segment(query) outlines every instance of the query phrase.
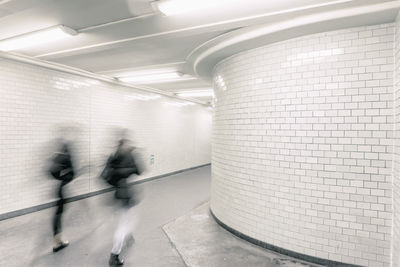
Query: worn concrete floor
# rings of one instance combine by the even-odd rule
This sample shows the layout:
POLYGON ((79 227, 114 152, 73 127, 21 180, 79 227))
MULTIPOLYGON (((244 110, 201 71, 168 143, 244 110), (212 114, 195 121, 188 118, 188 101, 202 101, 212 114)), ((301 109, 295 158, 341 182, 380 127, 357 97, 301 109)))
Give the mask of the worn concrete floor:
MULTIPOLYGON (((150 266, 245 266, 292 267, 290 261, 283 260, 279 261, 273 259, 287 259, 283 257, 270 257, 270 253, 233 236, 220 227, 208 217, 207 220, 199 219, 207 213, 207 202, 210 196, 210 167, 204 167, 138 185, 143 191, 143 201, 132 210, 133 223, 137 225, 134 230, 135 242, 131 247, 125 249, 121 256, 125 259, 125 266, 136 266, 145 267, 150 266), (204 225, 200 226, 204 231, 192 231, 193 220, 204 225), (210 238, 223 238, 223 242, 212 242, 214 246, 210 247, 210 238), (188 260, 189 254, 196 254, 195 258, 188 260), (240 258, 231 258, 233 253, 240 258), (221 257, 230 260, 221 262, 221 257)), ((56 208, 48 209, 11 219, 0 221, 0 265, 9 267, 18 266, 108 266, 109 253, 112 246, 112 237, 116 222, 115 207, 110 202, 113 192, 66 204, 63 223, 65 237, 71 242, 68 247, 56 253, 52 252, 51 218, 56 208)))
POLYGON ((187 214, 165 225, 163 228, 181 255, 187 266, 227 267, 257 266, 264 267, 314 267, 321 266, 311 264, 269 251, 246 242, 220 227, 212 217, 209 210, 209 204, 205 203, 187 214))

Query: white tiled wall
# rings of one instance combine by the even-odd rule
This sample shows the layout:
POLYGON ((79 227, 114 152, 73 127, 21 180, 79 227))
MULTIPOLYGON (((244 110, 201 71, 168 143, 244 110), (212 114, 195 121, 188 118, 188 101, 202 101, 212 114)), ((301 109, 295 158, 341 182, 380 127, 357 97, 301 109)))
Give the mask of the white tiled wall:
POLYGON ((79 123, 81 130, 78 137, 75 141, 76 159, 79 165, 91 164, 90 172, 78 178, 68 186, 68 196, 96 191, 106 186, 98 177, 101 167, 114 144, 109 130, 110 126, 118 126, 131 129, 137 146, 142 147, 144 161, 148 166, 148 172, 140 178, 150 177, 200 165, 210 163, 211 110, 198 104, 189 105, 174 99, 137 91, 127 88, 17 62, 0 59, 0 214, 48 202, 54 199, 54 192, 57 182, 45 176, 43 170, 47 159, 51 154, 49 141, 57 136, 54 125, 69 122, 79 123), (154 155, 154 164, 150 165, 150 155, 154 155))
POLYGON ((393 70, 394 24, 385 24, 373 26, 354 28, 306 36, 270 45, 235 55, 219 63, 214 71, 216 101, 212 141, 212 189, 211 208, 218 218, 229 226, 247 235, 270 244, 296 252, 335 261, 366 266, 390 266, 392 213, 392 158, 394 126, 393 121, 393 70))
POLYGON ((394 53, 395 59, 394 95, 395 129, 395 133, 393 171, 393 220, 392 263, 392 267, 400 266, 400 198, 400 130, 400 17, 397 17, 395 28, 395 49, 394 53))

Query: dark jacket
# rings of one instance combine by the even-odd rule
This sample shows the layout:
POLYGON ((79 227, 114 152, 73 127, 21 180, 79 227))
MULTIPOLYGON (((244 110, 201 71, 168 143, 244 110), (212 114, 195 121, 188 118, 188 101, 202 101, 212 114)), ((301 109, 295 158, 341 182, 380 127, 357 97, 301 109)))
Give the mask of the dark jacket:
POLYGON ((110 162, 110 166, 114 169, 114 171, 113 175, 117 177, 117 180, 125 179, 132 175, 137 173, 137 170, 134 158, 132 154, 133 147, 128 149, 118 149, 117 151, 112 158, 110 162))
POLYGON ((70 150, 68 144, 63 144, 61 150, 61 151, 55 153, 53 157, 52 164, 50 168, 50 172, 53 177, 64 182, 64 183, 68 183, 73 180, 74 176, 75 176, 74 169, 70 153, 70 150))
POLYGON ((126 205, 134 205, 133 196, 132 190, 129 187, 126 180, 133 174, 137 174, 138 173, 135 162, 132 152, 133 148, 123 148, 125 149, 118 148, 115 154, 110 157, 108 163, 112 171, 111 173, 110 184, 112 184, 116 187, 115 198, 120 200, 126 205))

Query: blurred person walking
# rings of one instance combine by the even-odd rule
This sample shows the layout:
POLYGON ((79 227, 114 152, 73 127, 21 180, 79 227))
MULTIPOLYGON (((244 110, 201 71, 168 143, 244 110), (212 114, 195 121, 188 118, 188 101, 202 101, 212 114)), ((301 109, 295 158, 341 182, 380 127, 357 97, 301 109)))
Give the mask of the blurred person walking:
POLYGON ((126 139, 126 130, 122 130, 121 136, 118 141, 118 145, 116 151, 108 159, 105 167, 101 175, 101 177, 107 181, 111 185, 115 187, 115 192, 114 197, 117 204, 117 213, 119 213, 119 219, 113 238, 113 245, 109 261, 109 266, 119 266, 123 265, 123 261, 119 257, 123 247, 124 243, 127 239, 131 239, 133 242, 133 237, 131 233, 130 225, 129 212, 132 207, 138 204, 139 200, 138 192, 136 188, 128 185, 127 180, 131 175, 136 174, 140 176, 141 172, 139 169, 133 152, 135 148, 130 144, 130 140, 126 139))
POLYGON ((58 129, 60 137, 55 140, 56 149, 50 161, 50 165, 48 171, 52 177, 60 182, 56 188, 56 196, 58 199, 56 206, 57 208, 52 220, 53 240, 53 252, 56 252, 68 246, 69 244, 68 240, 63 240, 62 235, 63 228, 62 225, 62 217, 64 210, 64 206, 66 202, 65 192, 65 186, 80 174, 82 174, 89 166, 82 167, 81 169, 77 170, 74 162, 72 150, 72 140, 75 140, 79 130, 79 127, 75 125, 61 125, 58 129))
POLYGON ((50 174, 56 179, 60 181, 56 191, 56 195, 58 198, 57 204, 57 208, 53 218, 53 252, 56 252, 64 248, 69 245, 68 241, 62 239, 62 216, 64 209, 65 200, 64 193, 64 186, 71 182, 75 178, 75 174, 73 162, 71 155, 71 146, 69 142, 63 139, 59 139, 59 149, 54 153, 50 169, 50 174))

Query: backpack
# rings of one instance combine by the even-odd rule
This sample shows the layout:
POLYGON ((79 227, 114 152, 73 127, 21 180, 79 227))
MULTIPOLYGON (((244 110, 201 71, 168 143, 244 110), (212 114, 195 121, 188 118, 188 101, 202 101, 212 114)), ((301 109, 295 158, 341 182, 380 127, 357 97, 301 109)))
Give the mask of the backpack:
POLYGON ((115 178, 114 172, 114 168, 112 166, 112 161, 114 160, 114 156, 112 154, 108 159, 104 168, 100 175, 100 177, 104 180, 109 184, 113 186, 116 186, 118 181, 115 178))
POLYGON ((71 160, 69 154, 67 153, 55 153, 51 161, 50 167, 49 168, 49 172, 53 178, 58 179, 56 180, 64 181, 68 182, 72 180, 74 176, 74 173, 71 160))
POLYGON ((110 155, 104 168, 100 176, 102 178, 109 184, 113 186, 117 186, 118 182, 122 179, 126 179, 133 174, 139 174, 135 162, 133 155, 130 153, 119 153, 118 151, 114 154, 110 155))

